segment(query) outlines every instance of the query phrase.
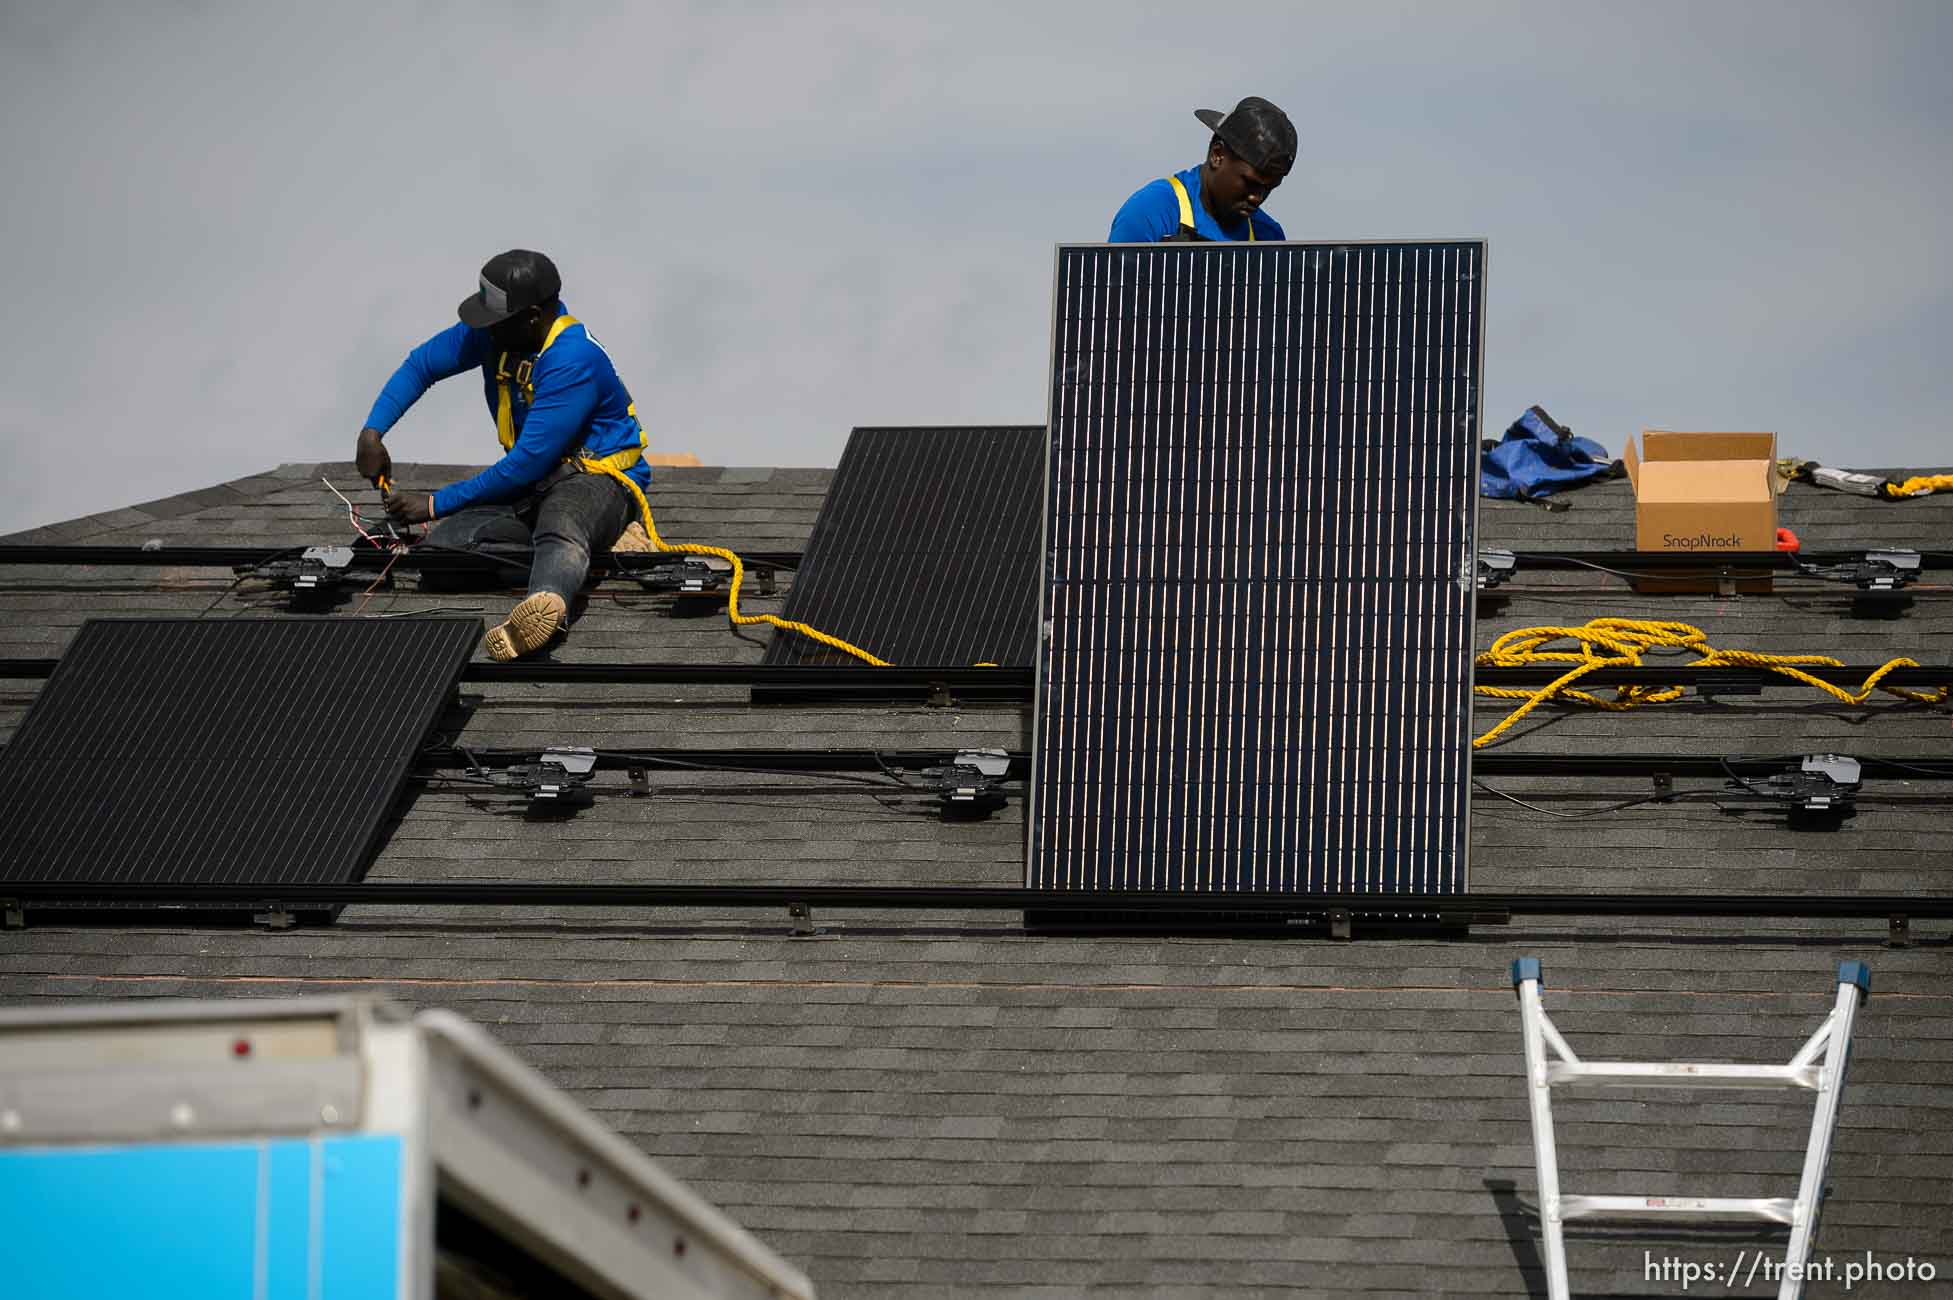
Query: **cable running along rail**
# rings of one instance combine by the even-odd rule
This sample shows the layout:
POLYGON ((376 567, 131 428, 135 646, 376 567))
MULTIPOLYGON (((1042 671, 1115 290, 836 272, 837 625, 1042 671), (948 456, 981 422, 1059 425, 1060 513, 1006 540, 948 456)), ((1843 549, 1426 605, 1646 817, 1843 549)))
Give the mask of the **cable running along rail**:
MULTIPOLYGON (((167 545, 152 548, 117 546, 0 545, 0 566, 195 567, 249 569, 298 552, 303 546, 281 547, 167 545)), ((527 568, 526 548, 481 552, 415 546, 399 559, 398 567, 403 570, 450 572, 469 571, 502 564, 527 568)), ((663 566, 675 561, 671 553, 615 552, 593 554, 592 566, 626 572, 663 566)), ((779 569, 797 569, 802 556, 799 551, 750 551, 745 558, 755 565, 779 569)), ((354 548, 350 565, 363 570, 383 568, 389 557, 387 549, 354 548)))
POLYGON ((322 908, 345 905, 777 909, 800 906, 845 910, 1114 912, 1267 916, 1270 920, 1341 913, 1384 919, 1436 915, 1464 920, 1513 916, 1876 919, 1953 919, 1953 895, 1778 894, 1774 895, 1515 893, 1298 894, 1294 893, 1052 890, 982 886, 786 885, 403 882, 312 885, 188 884, 101 882, 24 883, 0 885, 0 902, 11 908, 58 903, 200 905, 240 908, 275 903, 291 908, 322 908))

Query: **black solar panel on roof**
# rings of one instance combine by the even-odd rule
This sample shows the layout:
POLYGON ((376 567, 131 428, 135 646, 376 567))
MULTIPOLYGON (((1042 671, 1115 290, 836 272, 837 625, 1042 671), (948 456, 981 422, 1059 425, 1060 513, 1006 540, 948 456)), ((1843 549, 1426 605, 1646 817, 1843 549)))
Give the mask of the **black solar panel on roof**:
MULTIPOLYGON (((784 608, 784 618, 805 622, 898 665, 942 666, 984 663, 1029 668, 1035 652, 1038 516, 1046 445, 1042 426, 856 428, 852 433, 818 516, 784 608)), ((775 665, 859 663, 804 636, 781 632, 773 637, 764 663, 775 665)))
POLYGON ((1459 580, 1474 552, 1484 245, 1466 242, 1356 245, 1193 245, 1064 247, 1058 251, 1045 557, 1047 641, 1041 656, 1026 883, 1039 888, 1452 892, 1464 889, 1473 605, 1459 580))
POLYGON ((81 628, 0 758, 0 882, 342 883, 362 875, 411 762, 448 700, 482 630, 478 619, 396 619, 91 620, 81 628))

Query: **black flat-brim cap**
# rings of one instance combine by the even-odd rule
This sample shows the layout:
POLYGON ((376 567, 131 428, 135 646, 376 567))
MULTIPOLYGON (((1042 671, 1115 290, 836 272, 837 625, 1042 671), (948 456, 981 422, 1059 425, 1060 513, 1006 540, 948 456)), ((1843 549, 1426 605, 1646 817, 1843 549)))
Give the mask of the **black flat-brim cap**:
POLYGON ((1294 165, 1297 149, 1297 134, 1288 116, 1273 103, 1257 96, 1248 96, 1239 101, 1232 112, 1224 115, 1217 110, 1197 109, 1194 116, 1225 142, 1230 150, 1257 171, 1287 171, 1294 165))
POLYGON ((516 249, 492 257, 481 269, 478 292, 461 301, 458 308, 459 319, 471 328, 490 328, 531 307, 558 298, 561 287, 560 275, 549 258, 538 252, 516 249))

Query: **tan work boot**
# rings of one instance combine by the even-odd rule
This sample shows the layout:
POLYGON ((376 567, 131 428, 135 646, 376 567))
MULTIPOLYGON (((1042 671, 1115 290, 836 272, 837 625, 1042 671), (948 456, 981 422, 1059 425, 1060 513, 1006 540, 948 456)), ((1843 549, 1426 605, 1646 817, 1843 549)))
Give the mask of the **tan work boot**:
POLYGON ((654 548, 648 535, 640 522, 633 520, 611 547, 612 553, 650 553, 654 548))
POLYGON ((491 659, 505 662, 533 652, 543 647, 566 624, 567 606, 563 598, 552 592, 540 592, 526 598, 515 607, 506 621, 486 633, 485 644, 491 659))

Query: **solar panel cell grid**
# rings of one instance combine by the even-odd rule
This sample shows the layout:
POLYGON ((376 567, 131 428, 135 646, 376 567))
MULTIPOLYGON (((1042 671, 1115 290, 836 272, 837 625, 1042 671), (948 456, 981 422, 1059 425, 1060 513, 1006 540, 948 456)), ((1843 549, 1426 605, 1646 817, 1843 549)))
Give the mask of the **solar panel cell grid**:
MULTIPOLYGON (((1035 653, 1038 514, 1045 431, 1037 426, 854 429, 815 525, 783 614, 854 643, 893 663, 912 666, 960 666, 978 662, 1028 668, 1035 653)), ((765 662, 772 665, 851 664, 855 661, 808 638, 783 634, 772 638, 765 662)))
POLYGON ((1482 244, 1071 247, 1059 250, 1045 543, 1047 640, 1042 650, 1027 882, 1039 887, 1324 890, 1462 890, 1472 607, 1459 579, 1473 550, 1482 244))
POLYGON ((361 875, 404 777, 482 632, 478 619, 92 620, 80 630, 0 759, 0 881, 259 883, 338 883, 361 875))

